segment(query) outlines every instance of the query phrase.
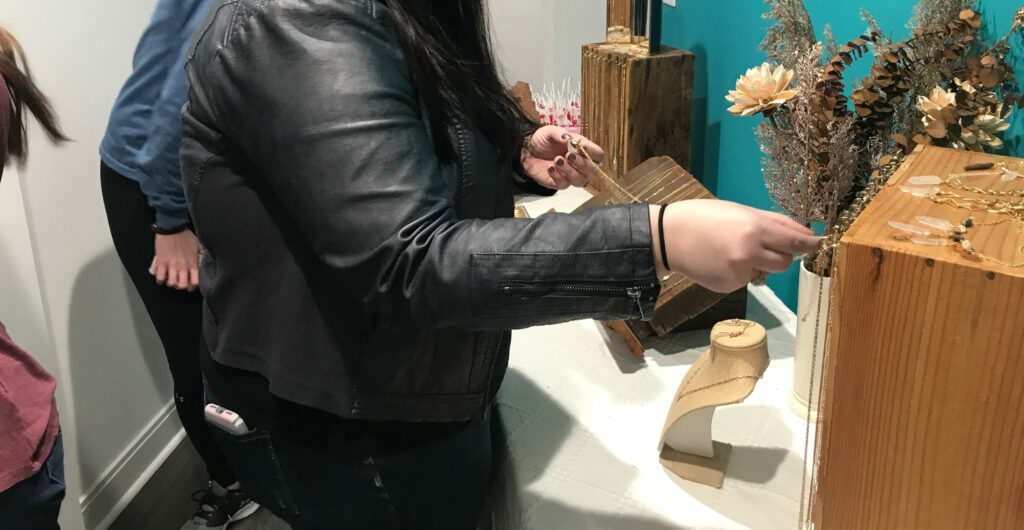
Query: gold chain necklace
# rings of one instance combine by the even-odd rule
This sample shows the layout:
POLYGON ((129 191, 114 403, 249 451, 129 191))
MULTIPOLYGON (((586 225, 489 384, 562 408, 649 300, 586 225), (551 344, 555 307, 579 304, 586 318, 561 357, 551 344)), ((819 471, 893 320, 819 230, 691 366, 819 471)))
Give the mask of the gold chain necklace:
MULTIPOLYGON (((931 246, 953 246, 960 249, 969 256, 1001 265, 1010 268, 1019 268, 1024 267, 1024 261, 1018 262, 1008 262, 980 252, 967 237, 969 231, 973 228, 978 226, 970 216, 958 225, 954 225, 946 220, 930 217, 918 216, 915 221, 928 228, 923 228, 907 223, 890 221, 889 225, 914 237, 899 235, 896 239, 907 240, 918 245, 931 246), (942 239, 927 237, 941 235, 942 239), (937 235, 933 230, 939 231, 937 235)), ((1020 254, 1024 255, 1024 246, 1017 249, 1020 254)), ((1018 233, 1024 234, 1024 226, 1018 228, 1018 233)))

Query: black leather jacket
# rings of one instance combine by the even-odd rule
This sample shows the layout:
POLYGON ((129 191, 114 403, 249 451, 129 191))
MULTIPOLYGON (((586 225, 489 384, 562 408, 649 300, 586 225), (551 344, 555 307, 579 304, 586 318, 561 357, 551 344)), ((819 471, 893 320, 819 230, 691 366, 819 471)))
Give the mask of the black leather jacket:
MULTIPOLYGON (((206 250, 201 271, 206 340, 217 363, 263 375, 275 396, 346 418, 412 421, 458 421, 479 415, 494 397, 507 365, 511 329, 586 318, 617 319, 651 316, 658 292, 647 205, 615 206, 573 215, 549 214, 535 220, 513 220, 513 180, 499 172, 494 148, 465 124, 452 130, 459 154, 457 163, 439 164, 401 49, 387 23, 386 6, 377 0, 222 0, 216 3, 187 66, 192 92, 185 108, 182 155, 183 177, 197 233, 206 250)), ((570 369, 551 351, 551 369, 570 369)))

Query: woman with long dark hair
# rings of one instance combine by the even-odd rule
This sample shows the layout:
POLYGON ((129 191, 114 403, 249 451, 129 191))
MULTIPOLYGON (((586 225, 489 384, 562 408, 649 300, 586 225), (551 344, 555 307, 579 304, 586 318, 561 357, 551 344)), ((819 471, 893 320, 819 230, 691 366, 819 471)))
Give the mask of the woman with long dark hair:
MULTIPOLYGON (((54 397, 57 381, 29 354, 16 344, 0 321, 0 528, 49 530, 58 528, 58 517, 62 501, 65 495, 62 439, 57 408, 54 397)), ((28 154, 28 117, 32 115, 52 142, 62 142, 66 140, 48 99, 36 85, 30 73, 20 43, 8 32, 0 27, 0 180, 9 161, 25 162, 28 154)))
POLYGON ((781 216, 719 201, 609 207, 571 215, 549 214, 535 220, 512 219, 514 190, 584 185, 594 173, 571 145, 579 143, 599 160, 600 148, 561 129, 531 125, 505 91, 489 46, 483 0, 221 0, 202 33, 188 67, 192 91, 184 112, 182 171, 197 233, 206 250, 200 273, 205 302, 204 333, 210 352, 205 365, 209 401, 239 415, 215 409, 218 436, 249 494, 297 528, 364 529, 470 529, 477 525, 490 475, 490 410, 507 365, 511 329, 585 318, 616 319, 650 317, 657 297, 659 275, 675 269, 714 289, 730 292, 763 272, 786 270, 795 254, 813 249, 817 241, 809 231, 781 216))

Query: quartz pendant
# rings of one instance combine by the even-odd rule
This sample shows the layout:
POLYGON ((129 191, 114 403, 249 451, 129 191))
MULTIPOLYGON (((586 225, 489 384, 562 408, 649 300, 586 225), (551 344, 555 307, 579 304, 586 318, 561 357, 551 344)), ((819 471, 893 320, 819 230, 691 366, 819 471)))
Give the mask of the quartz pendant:
POLYGON ((889 221, 888 223, 891 227, 902 231, 910 234, 921 235, 932 235, 932 233, 920 227, 911 224, 894 221, 889 221))
POLYGON ((967 253, 972 255, 976 253, 975 249, 970 241, 964 238, 960 243, 963 248, 967 253))
POLYGON ((917 186, 928 186, 941 184, 942 180, 939 176, 930 176, 920 176, 912 177, 908 180, 909 184, 917 186))
POLYGON ((917 197, 930 197, 935 195, 939 190, 939 188, 934 186, 930 187, 908 186, 904 186, 900 185, 899 189, 904 192, 909 193, 917 197))
POLYGON ((923 216, 918 216, 914 219, 922 225, 937 229, 944 232, 949 232, 953 231, 953 224, 946 220, 938 218, 923 216))
POLYGON ((1009 182, 1021 177, 1021 173, 1015 171, 1009 170, 1004 170, 1001 180, 1004 182, 1009 182))
POLYGON ((923 238, 911 238, 912 242, 919 245, 934 246, 946 246, 947 240, 943 239, 923 238))

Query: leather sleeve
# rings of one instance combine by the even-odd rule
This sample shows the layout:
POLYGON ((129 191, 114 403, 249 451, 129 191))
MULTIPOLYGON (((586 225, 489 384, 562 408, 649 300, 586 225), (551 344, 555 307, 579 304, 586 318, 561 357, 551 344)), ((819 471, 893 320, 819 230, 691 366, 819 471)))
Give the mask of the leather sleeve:
POLYGON ((213 25, 229 26, 224 36, 212 31, 200 40, 190 67, 193 118, 213 124, 239 148, 300 229, 318 257, 333 270, 349 295, 361 300, 375 318, 419 326, 488 329, 515 328, 585 318, 612 319, 651 317, 659 288, 652 255, 647 205, 616 206, 570 215, 549 214, 535 220, 488 220, 457 219, 450 190, 441 172, 400 47, 383 21, 380 3, 338 0, 304 2, 271 0, 233 11, 224 8, 213 25))

